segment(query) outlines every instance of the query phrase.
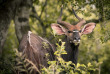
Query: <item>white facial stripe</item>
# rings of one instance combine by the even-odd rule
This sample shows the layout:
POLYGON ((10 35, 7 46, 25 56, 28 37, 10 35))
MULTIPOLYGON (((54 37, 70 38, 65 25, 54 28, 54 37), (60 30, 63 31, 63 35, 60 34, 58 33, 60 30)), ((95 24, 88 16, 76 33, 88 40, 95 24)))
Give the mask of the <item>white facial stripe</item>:
POLYGON ((80 42, 80 40, 77 41, 80 42))
POLYGON ((76 30, 77 31, 72 31, 75 32, 80 32, 76 30))
POLYGON ((72 43, 79 44, 80 42, 80 40, 74 40, 69 42, 72 43))

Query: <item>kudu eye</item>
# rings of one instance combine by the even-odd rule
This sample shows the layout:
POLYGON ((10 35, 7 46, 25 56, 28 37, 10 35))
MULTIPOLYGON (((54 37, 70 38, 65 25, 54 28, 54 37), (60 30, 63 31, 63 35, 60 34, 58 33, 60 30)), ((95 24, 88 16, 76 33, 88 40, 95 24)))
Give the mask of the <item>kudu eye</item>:
POLYGON ((79 32, 81 33, 81 29, 79 32))
POLYGON ((72 31, 68 31, 68 33, 72 33, 72 31))

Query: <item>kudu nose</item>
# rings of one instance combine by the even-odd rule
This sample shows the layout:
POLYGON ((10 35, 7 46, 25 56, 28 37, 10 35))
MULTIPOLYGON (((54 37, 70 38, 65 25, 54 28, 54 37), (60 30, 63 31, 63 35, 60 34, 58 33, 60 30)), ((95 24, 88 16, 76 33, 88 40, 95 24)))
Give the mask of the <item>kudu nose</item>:
POLYGON ((80 38, 79 37, 75 37, 74 40, 80 40, 80 38))
POLYGON ((76 42, 80 42, 80 37, 75 37, 74 40, 76 42))
POLYGON ((73 32, 73 42, 75 43, 79 43, 80 41, 79 31, 75 30, 73 32))

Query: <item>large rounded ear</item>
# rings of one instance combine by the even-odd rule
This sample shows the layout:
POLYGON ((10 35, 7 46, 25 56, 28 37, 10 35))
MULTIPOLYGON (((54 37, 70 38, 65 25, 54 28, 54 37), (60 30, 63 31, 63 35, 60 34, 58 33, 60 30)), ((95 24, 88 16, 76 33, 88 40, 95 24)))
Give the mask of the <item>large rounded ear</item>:
POLYGON ((83 28, 81 33, 83 34, 87 34, 91 33, 94 29, 96 25, 95 23, 90 23, 86 24, 83 28))
POLYGON ((55 34, 59 35, 66 34, 66 29, 60 25, 58 24, 51 24, 51 28, 52 28, 55 34))

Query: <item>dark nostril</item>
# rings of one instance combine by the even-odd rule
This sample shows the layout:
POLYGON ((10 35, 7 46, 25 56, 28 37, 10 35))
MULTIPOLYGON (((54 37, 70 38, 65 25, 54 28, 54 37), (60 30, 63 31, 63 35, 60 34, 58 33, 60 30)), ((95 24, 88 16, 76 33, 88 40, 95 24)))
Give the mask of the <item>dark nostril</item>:
POLYGON ((77 40, 77 38, 73 38, 76 40, 77 40))
POLYGON ((81 40, 79 39, 81 38, 78 37, 74 38, 74 40, 81 40))
POLYGON ((80 38, 77 39, 80 40, 80 38))

